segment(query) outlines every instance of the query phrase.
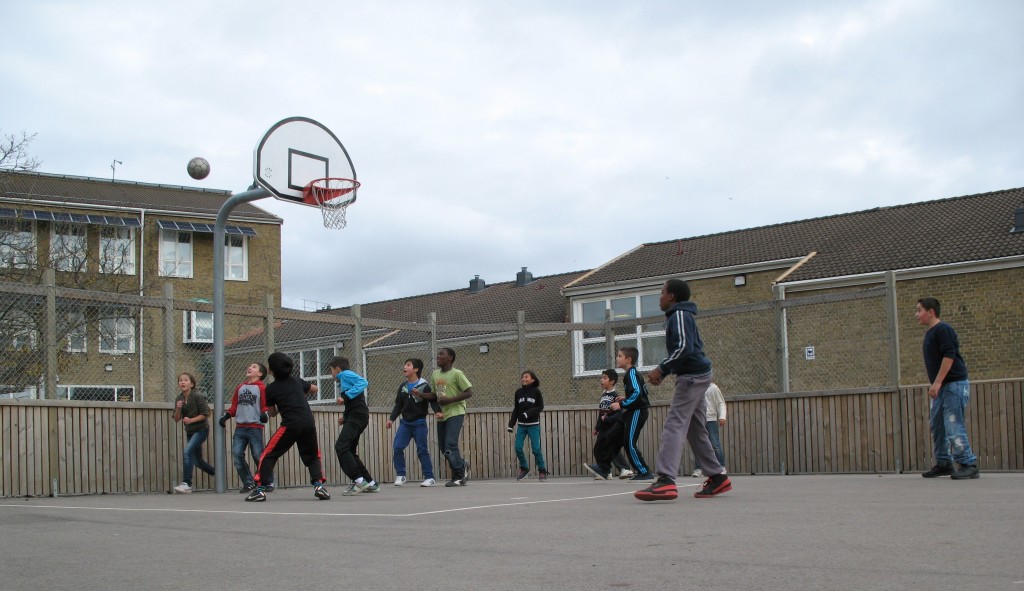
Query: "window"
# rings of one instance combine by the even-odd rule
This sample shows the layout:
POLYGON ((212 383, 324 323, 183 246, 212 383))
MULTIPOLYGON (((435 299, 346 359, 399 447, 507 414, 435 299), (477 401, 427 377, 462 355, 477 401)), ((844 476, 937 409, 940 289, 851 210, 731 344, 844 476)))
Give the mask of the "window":
MULTIPOLYGON (((574 307, 574 314, 582 323, 604 322, 606 311, 611 310, 611 321, 652 318, 653 322, 631 326, 614 328, 614 342, 616 349, 626 346, 636 347, 640 353, 638 368, 650 369, 666 357, 663 316, 659 303, 659 293, 622 296, 576 303, 574 307)), ((575 343, 576 375, 594 375, 608 367, 604 330, 589 329, 575 332, 574 339, 575 343)))
POLYGON ((101 231, 99 251, 99 270, 104 273, 125 274, 135 274, 134 233, 134 229, 125 227, 103 227, 101 231))
POLYGON ((87 230, 84 224, 65 223, 55 222, 52 226, 50 245, 50 256, 53 267, 56 271, 81 272, 86 270, 87 256, 87 230))
POLYGON ((162 230, 159 247, 160 253, 160 272, 161 276, 191 278, 193 274, 193 233, 174 230, 162 230))
POLYGON ((318 386, 319 393, 306 395, 309 401, 334 401, 337 395, 336 381, 327 370, 326 365, 337 353, 334 347, 318 348, 288 353, 294 362, 300 378, 310 383, 318 386))
POLYGON ((104 353, 121 354, 134 352, 135 344, 135 320, 125 309, 110 311, 107 316, 99 320, 99 352, 104 353))
POLYGON ((225 279, 232 280, 247 281, 247 240, 246 236, 229 235, 225 235, 225 279))
POLYGON ((37 339, 37 332, 34 318, 30 314, 18 309, 13 309, 6 312, 0 320, 0 342, 4 349, 20 351, 32 350, 36 347, 37 339))
POLYGON ((118 402, 131 402, 135 400, 135 390, 133 386, 80 385, 74 385, 66 386, 62 385, 57 388, 58 399, 118 402))
POLYGON ((213 312, 184 311, 184 326, 183 331, 185 343, 212 343, 214 335, 214 317, 213 312))
POLYGON ((0 385, 0 399, 34 399, 38 398, 36 386, 22 386, 0 385))
POLYGON ((7 268, 27 268, 35 265, 36 257, 36 246, 33 221, 3 219, 5 220, 0 220, 0 265, 7 268))
POLYGON ((84 312, 70 312, 64 315, 63 324, 60 328, 63 334, 66 334, 68 342, 66 351, 74 353, 87 352, 87 330, 84 312))

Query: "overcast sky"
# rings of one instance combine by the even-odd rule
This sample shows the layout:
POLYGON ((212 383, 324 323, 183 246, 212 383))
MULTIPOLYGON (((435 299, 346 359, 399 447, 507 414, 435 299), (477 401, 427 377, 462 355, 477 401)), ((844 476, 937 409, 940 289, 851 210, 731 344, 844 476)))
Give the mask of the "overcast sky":
POLYGON ((267 199, 254 204, 283 217, 283 304, 300 309, 314 300, 337 307, 465 287, 475 274, 492 283, 512 280, 523 265, 537 276, 592 268, 641 244, 872 208, 1024 186, 1024 1, 944 0, 716 2, 650 1, 388 2, 223 0, 163 2, 35 0, 6 3, 0 61, 0 131, 38 133, 31 150, 43 162, 40 172, 110 178, 114 158, 117 179, 242 191, 253 182, 253 149, 268 127, 287 116, 309 116, 330 128, 346 145, 363 186, 344 231, 325 230, 317 210, 267 199), (202 182, 188 178, 185 163, 198 154, 210 160, 213 172, 202 182))

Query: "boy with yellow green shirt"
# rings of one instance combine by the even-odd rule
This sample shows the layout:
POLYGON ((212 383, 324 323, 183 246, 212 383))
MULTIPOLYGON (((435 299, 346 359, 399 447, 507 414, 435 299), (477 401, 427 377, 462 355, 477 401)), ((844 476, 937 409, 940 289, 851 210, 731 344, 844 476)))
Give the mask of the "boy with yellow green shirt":
POLYGON ((456 357, 455 350, 448 348, 438 349, 436 360, 437 368, 431 373, 430 381, 431 392, 421 392, 414 390, 415 395, 427 400, 436 400, 443 411, 435 413, 439 448, 447 461, 453 477, 445 486, 450 487, 466 486, 469 479, 469 463, 462 457, 459 447, 459 440, 466 412, 466 400, 472 396, 471 383, 462 371, 452 367, 456 357))

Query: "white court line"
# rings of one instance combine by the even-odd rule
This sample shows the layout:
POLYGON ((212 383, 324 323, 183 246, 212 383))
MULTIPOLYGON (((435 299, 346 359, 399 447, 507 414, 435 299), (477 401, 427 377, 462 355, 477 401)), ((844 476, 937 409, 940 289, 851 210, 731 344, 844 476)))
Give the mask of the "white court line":
POLYGON ((344 517, 377 517, 400 518, 489 509, 494 508, 524 505, 556 503, 588 500, 632 494, 633 490, 601 495, 544 500, 526 501, 474 506, 401 514, 367 513, 337 513, 303 512, 252 511, 232 510, 188 509, 158 508, 93 507, 81 506, 8 504, 0 502, 0 507, 44 509, 109 511, 120 512, 193 513, 218 514, 249 515, 298 516, 312 516, 321 517, 325 516, 344 517))

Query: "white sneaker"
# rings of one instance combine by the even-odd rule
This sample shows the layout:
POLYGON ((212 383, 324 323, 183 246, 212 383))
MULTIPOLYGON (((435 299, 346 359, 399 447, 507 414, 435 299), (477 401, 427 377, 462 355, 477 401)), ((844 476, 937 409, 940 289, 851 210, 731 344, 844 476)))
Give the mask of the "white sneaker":
POLYGON ((177 493, 185 494, 189 494, 192 492, 192 488, 188 483, 182 482, 182 483, 172 488, 177 493))
POLYGON ((435 485, 436 483, 434 478, 427 478, 419 485, 422 487, 431 487, 435 485))
POLYGON ((394 482, 394 486, 403 486, 407 481, 406 477, 404 476, 397 476, 394 482))
POLYGON ((697 468, 692 472, 691 477, 700 478, 704 477, 704 475, 701 468, 697 468))
POLYGON ((632 470, 627 468, 619 473, 618 478, 621 479, 627 479, 635 475, 635 472, 632 470))

